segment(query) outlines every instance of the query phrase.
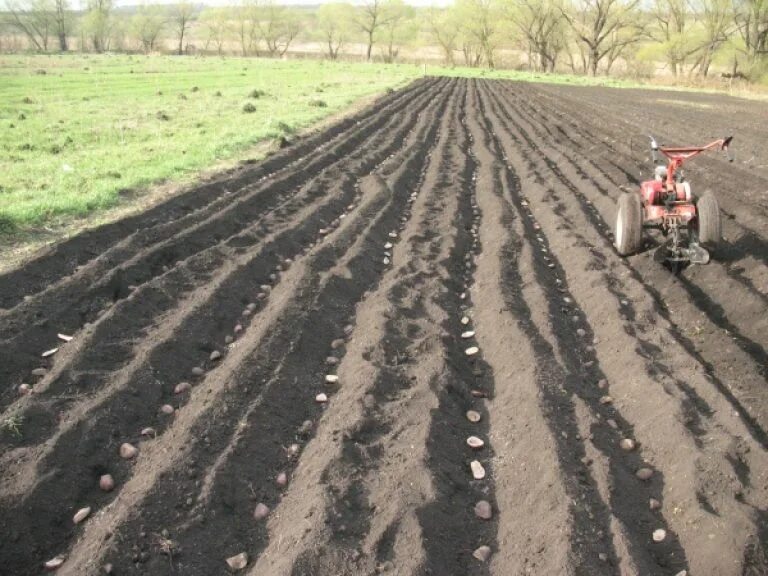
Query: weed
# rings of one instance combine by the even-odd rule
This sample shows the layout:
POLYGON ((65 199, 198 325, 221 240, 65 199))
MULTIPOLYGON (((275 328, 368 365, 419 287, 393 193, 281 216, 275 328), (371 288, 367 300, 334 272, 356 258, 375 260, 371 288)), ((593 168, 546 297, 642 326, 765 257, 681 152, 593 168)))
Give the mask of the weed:
POLYGON ((23 416, 19 414, 15 414, 5 418, 0 424, 0 429, 4 430, 12 435, 17 438, 20 438, 22 435, 23 416))
POLYGON ((296 131, 296 129, 290 125, 282 121, 279 121, 277 125, 278 129, 286 134, 294 134, 296 131))

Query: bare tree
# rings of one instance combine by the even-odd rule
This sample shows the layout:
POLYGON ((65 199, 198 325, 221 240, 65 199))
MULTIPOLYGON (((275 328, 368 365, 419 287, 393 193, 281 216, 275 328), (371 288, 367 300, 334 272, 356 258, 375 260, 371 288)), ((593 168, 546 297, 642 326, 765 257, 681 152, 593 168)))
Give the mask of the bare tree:
POLYGON ((142 6, 131 18, 129 26, 130 33, 138 40, 144 52, 148 53, 156 49, 156 44, 167 22, 166 13, 158 6, 142 6))
POLYGON ((575 0, 572 6, 560 8, 563 16, 572 29, 578 41, 583 44, 586 52, 587 69, 592 76, 596 76, 600 62, 611 52, 640 40, 640 30, 634 23, 639 0, 575 0), (625 28, 629 33, 621 35, 614 32, 625 28))
POLYGON ((87 13, 84 18, 82 26, 84 34, 89 37, 94 51, 98 52, 102 52, 108 48, 111 25, 112 0, 89 0, 87 13))
POLYGON ((222 55, 223 46, 229 32, 229 11, 225 8, 211 8, 204 9, 199 18, 205 33, 205 50, 207 51, 210 44, 213 43, 216 47, 218 55, 222 55))
POLYGON ((460 34, 460 28, 454 17, 453 11, 444 9, 429 8, 426 13, 426 18, 428 29, 433 39, 438 43, 444 54, 446 64, 450 66, 454 66, 454 52, 456 51, 460 34))
POLYGON ((745 47, 745 52, 750 64, 754 65, 759 59, 768 56, 768 0, 734 0, 735 21, 745 47))
POLYGON ((294 13, 283 6, 277 5, 273 0, 269 0, 261 8, 258 23, 261 37, 265 42, 269 56, 283 56, 300 30, 300 25, 294 13))
POLYGON ((67 0, 53 0, 54 9, 53 16, 55 27, 55 31, 59 44, 59 49, 62 53, 68 51, 68 36, 71 31, 72 21, 72 14, 67 0))
POLYGON ((184 38, 196 16, 196 8, 193 4, 183 1, 172 6, 170 10, 170 22, 174 30, 178 43, 177 53, 181 56, 184 52, 184 38))
POLYGON ((565 46, 565 20, 558 0, 512 0, 505 5, 507 16, 524 39, 527 46, 528 52, 531 56, 535 55, 534 68, 541 71, 554 71, 558 55, 565 46))
POLYGON ((366 35, 367 41, 366 59, 370 61, 376 34, 382 24, 383 17, 382 12, 383 0, 366 0, 364 4, 358 8, 355 21, 360 30, 366 35))
POLYGON ((328 3, 320 6, 318 13, 318 26, 320 35, 327 48, 328 57, 333 60, 337 59, 340 51, 344 44, 348 41, 350 34, 350 14, 352 14, 354 9, 350 4, 344 3, 328 3))
POLYGON ((390 63, 395 61, 399 53, 399 47, 409 33, 413 28, 408 26, 412 13, 412 9, 401 0, 388 0, 383 7, 383 15, 381 29, 381 33, 385 42, 384 61, 390 63))
POLYGON ((22 33, 35 50, 43 52, 47 51, 51 34, 55 27, 51 3, 47 0, 33 0, 27 5, 11 0, 7 0, 5 4, 9 25, 16 30, 22 33))
POLYGON ((244 1, 233 9, 231 15, 231 21, 234 33, 240 43, 242 55, 246 56, 257 49, 259 38, 258 13, 258 5, 257 0, 242 0, 244 1))
POLYGON ((728 39, 735 29, 735 23, 732 5, 729 0, 700 0, 694 3, 694 9, 699 15, 699 20, 704 32, 702 45, 697 60, 694 65, 702 76, 708 76, 709 70, 715 55, 718 50, 728 39))
POLYGON ((455 6, 457 17, 462 24, 462 33, 463 39, 462 46, 465 56, 465 60, 471 60, 471 65, 478 66, 483 58, 490 69, 495 66, 495 51, 500 39, 499 31, 501 26, 501 8, 496 0, 457 0, 455 6))
POLYGON ((655 0, 651 12, 654 22, 654 28, 658 34, 656 40, 662 43, 672 74, 676 77, 684 65, 687 58, 698 49, 698 46, 692 47, 690 43, 691 37, 688 29, 693 17, 689 10, 687 0, 655 0))

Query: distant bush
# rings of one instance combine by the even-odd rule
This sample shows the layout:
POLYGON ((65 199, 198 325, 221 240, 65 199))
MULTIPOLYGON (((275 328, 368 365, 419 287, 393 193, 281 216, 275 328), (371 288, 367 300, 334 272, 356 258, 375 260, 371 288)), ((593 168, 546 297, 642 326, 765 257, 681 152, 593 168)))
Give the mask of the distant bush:
POLYGON ((246 103, 243 107, 242 109, 244 113, 252 113, 256 112, 256 106, 251 103, 246 103))
POLYGON ((267 95, 268 94, 264 91, 259 89, 254 89, 249 93, 249 97, 254 99, 258 99, 267 95))

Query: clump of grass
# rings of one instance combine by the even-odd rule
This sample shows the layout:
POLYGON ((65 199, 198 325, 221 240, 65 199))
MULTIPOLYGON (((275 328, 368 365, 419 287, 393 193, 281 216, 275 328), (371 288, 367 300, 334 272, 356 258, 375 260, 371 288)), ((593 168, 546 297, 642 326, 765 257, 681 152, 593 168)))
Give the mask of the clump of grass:
POLYGON ((37 75, 46 75, 47 73, 45 69, 39 69, 35 71, 36 76, 37 75))
POLYGON ((170 120, 170 116, 166 113, 163 111, 158 111, 156 114, 156 118, 159 120, 164 121, 168 121, 170 120))
POLYGON ((193 86, 191 89, 192 92, 197 92, 199 91, 199 87, 197 86, 193 86))
POLYGON ((222 95, 221 91, 216 91, 214 95, 216 97, 222 97, 222 95))
POLYGON ((264 91, 259 89, 254 89, 249 93, 249 97, 254 99, 258 99, 263 97, 267 95, 268 94, 264 91))
POLYGON ((178 95, 178 98, 181 100, 187 100, 187 96, 184 94, 182 93, 178 95))
POLYGON ((309 101, 309 105, 314 107, 323 108, 327 107, 327 103, 323 100, 319 99, 313 99, 309 101))
POLYGON ((27 96, 22 99, 22 103, 27 104, 32 104, 33 102, 32 98, 28 96, 27 96))
POLYGON ((0 428, 5 431, 17 438, 20 438, 22 435, 23 416, 19 414, 15 414, 7 417, 0 423, 0 428))
POLYGON ((286 134, 294 134, 297 130, 292 126, 283 121, 279 121, 277 125, 278 130, 282 131, 286 134))
POLYGON ((16 233, 18 231, 18 227, 14 221, 9 217, 0 215, 0 236, 6 235, 9 236, 16 233))
POLYGON ((244 105, 242 109, 244 113, 252 113, 256 112, 256 106, 249 102, 244 105))

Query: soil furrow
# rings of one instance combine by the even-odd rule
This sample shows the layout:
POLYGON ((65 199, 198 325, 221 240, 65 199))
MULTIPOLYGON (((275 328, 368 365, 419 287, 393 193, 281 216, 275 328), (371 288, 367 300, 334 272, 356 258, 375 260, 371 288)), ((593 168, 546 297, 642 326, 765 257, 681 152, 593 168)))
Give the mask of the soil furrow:
MULTIPOLYGON (((502 112, 505 103, 483 85, 486 105, 492 115, 487 131, 496 138, 496 154, 509 162, 505 176, 517 217, 521 218, 524 238, 531 246, 533 275, 544 292, 554 343, 548 341, 531 320, 531 313, 523 297, 512 289, 508 302, 523 319, 540 367, 539 384, 542 391, 542 409, 553 430, 553 437, 559 446, 560 462, 569 478, 580 479, 577 486, 565 484, 574 501, 583 503, 574 510, 574 535, 572 551, 581 554, 575 560, 591 573, 610 573, 618 559, 610 536, 609 513, 621 522, 632 563, 642 573, 674 574, 687 567, 684 551, 671 533, 663 546, 648 546, 648 536, 656 525, 671 532, 663 518, 656 517, 647 506, 648 497, 661 498, 663 479, 658 475, 651 490, 639 490, 635 472, 644 466, 638 453, 623 453, 619 446, 623 434, 633 437, 633 427, 613 404, 604 402, 601 390, 594 384, 606 378, 598 358, 594 356, 595 335, 589 319, 581 315, 570 291, 568 281, 558 257, 552 252, 548 237, 534 219, 518 177, 530 164, 521 145, 507 125, 502 112), (589 460, 580 428, 575 398, 579 399, 588 410, 595 422, 589 429, 589 442, 607 461, 610 478, 609 501, 603 501, 593 473, 589 470, 589 460), (506 145, 494 126, 494 121, 507 138, 506 145), (552 355, 553 344, 562 360, 562 365, 552 355), (612 420, 617 427, 596 424, 612 420), (609 565, 602 559, 600 555, 606 555, 609 565)), ((508 288, 521 284, 521 280, 511 265, 506 270, 508 288)), ((512 253, 519 251, 519 247, 509 246, 512 253)))
MULTIPOLYGON (((12 339, 3 346, 1 362, 4 379, 10 386, 4 390, 5 399, 14 397, 14 387, 29 377, 29 372, 42 364, 33 343, 48 340, 45 349, 56 345, 58 333, 76 335, 83 323, 93 322, 97 317, 130 292, 129 287, 140 286, 194 255, 216 246, 242 248, 247 245, 253 230, 258 238, 260 231, 260 217, 286 217, 295 208, 291 205, 311 202, 323 192, 318 186, 331 186, 344 166, 366 151, 380 147, 384 142, 391 147, 398 134, 397 125, 403 118, 383 113, 374 119, 379 125, 367 125, 359 130, 361 137, 370 136, 371 142, 347 156, 339 149, 328 153, 336 161, 316 172, 309 167, 272 182, 263 195, 260 190, 226 206, 195 226, 190 226, 171 238, 152 245, 108 272, 103 270, 81 276, 65 285, 65 293, 53 293, 41 302, 21 305, 19 313, 9 314, 2 325, 11 331, 4 336, 12 339), (309 180, 307 184, 300 186, 301 180, 309 180), (384 122, 385 132, 378 130, 384 122), (305 198, 299 193, 308 190, 305 198)), ((419 96, 408 114, 412 117, 428 100, 428 93, 419 96)), ((339 145, 350 151, 354 150, 355 137, 339 145)))
MULTIPOLYGON (((626 138, 643 123, 672 120, 676 104, 649 90, 660 110, 637 111, 640 95, 604 89, 576 90, 485 80, 421 80, 328 129, 298 140, 269 158, 195 187, 148 212, 74 237, 0 280, 0 379, 0 572, 22 576, 40 573, 43 561, 62 556, 61 576, 98 574, 340 576, 367 574, 591 574, 730 576, 768 574, 768 395, 766 391, 768 272, 765 172, 739 164, 695 164, 695 188, 720 187, 726 241, 711 263, 671 273, 645 253, 622 259, 611 244, 615 203, 627 181, 636 187, 644 154, 626 138), (226 567, 235 554, 246 554, 243 569, 226 567), (103 474, 110 474, 115 488, 100 489, 103 474), (57 343, 57 332, 74 334, 72 342, 57 343), (37 367, 47 368, 31 382, 26 377, 37 367), (594 106, 577 95, 595 94, 594 106), (48 360, 40 352, 60 346, 48 360)), ((700 117, 692 107, 658 133, 672 130, 700 117)), ((734 100, 720 97, 735 118, 747 118, 734 100)), ((721 127, 727 115, 718 109, 712 120, 721 127)), ((744 138, 760 145, 751 127, 744 138)))
MULTIPOLYGON (((413 111, 405 118, 392 117, 391 132, 386 135, 377 134, 370 148, 364 149, 369 159, 361 164, 360 154, 356 154, 343 159, 340 166, 328 168, 322 175, 315 178, 306 187, 305 193, 287 204, 280 214, 267 214, 265 219, 258 220, 237 235, 197 254, 192 256, 181 262, 182 269, 197 261, 206 261, 210 254, 225 253, 240 253, 263 238, 269 231, 274 222, 290 222, 289 216, 314 201, 320 199, 337 185, 339 179, 349 178, 350 166, 361 165, 365 170, 366 162, 376 162, 390 154, 407 132, 414 124, 420 108, 414 107, 413 111)), ((32 349, 32 342, 39 341, 39 330, 34 328, 3 348, 1 354, 9 360, 3 364, 10 382, 28 377, 31 370, 45 364, 32 349)), ((8 387, 0 400, 0 406, 19 397, 14 387, 8 387)), ((56 332, 62 329, 57 326, 51 326, 50 318, 46 318, 44 330, 56 332)), ((134 297, 139 299, 145 284, 141 284, 135 291, 134 297)), ((155 319, 151 316, 141 315, 147 325, 155 319)), ((175 269, 161 273, 165 276, 175 274, 175 269)), ((428 95, 419 101, 421 106, 428 102, 428 95)), ((226 225, 226 218, 220 216, 216 218, 226 225)), ((161 275, 159 282, 168 282, 161 275)), ((61 364, 57 360, 56 367, 61 370, 61 364)), ((78 341, 84 335, 78 334, 78 341)), ((54 359, 60 360, 60 355, 54 359)))
MULTIPOLYGON (((757 461, 764 459, 764 453, 759 447, 754 454, 742 442, 743 428, 719 417, 723 412, 714 408, 724 402, 695 368, 692 373, 685 353, 678 352, 667 343, 658 343, 658 337, 647 332, 646 337, 656 343, 640 342, 636 357, 648 356, 649 366, 648 375, 663 386, 659 403, 638 401, 637 392, 630 392, 627 398, 634 398, 631 403, 621 401, 621 407, 635 424, 634 433, 644 451, 655 460, 656 478, 661 471, 664 475, 664 509, 685 510, 691 517, 687 524, 676 515, 668 516, 670 524, 680 531, 679 536, 686 549, 696 550, 697 554, 691 561, 691 569, 697 572, 704 566, 719 565, 721 570, 735 561, 747 565, 757 562, 750 543, 756 536, 760 522, 751 506, 758 510, 765 495, 761 489, 751 490, 748 484, 720 493, 714 486, 735 480, 733 462, 742 462, 746 453, 753 454, 757 461), (679 432, 657 436, 651 444, 641 442, 648 430, 648 424, 640 424, 643 411, 653 414, 654 428, 679 427, 678 418, 685 421, 695 435, 696 424, 706 431, 706 446, 693 437, 700 450, 690 448, 685 459, 681 458, 679 432), (701 531, 690 531, 689 524, 711 526, 707 530, 709 539, 720 539, 733 554, 726 558, 710 554, 707 548, 701 548, 701 531), (662 413, 664 395, 679 398, 681 415, 662 413), (731 526, 740 525, 740 530, 733 532, 722 532, 718 527, 718 517, 729 517, 731 526), (713 406, 709 413, 701 411, 698 424, 688 417, 692 408, 700 412, 703 404, 713 406), (743 507, 738 501, 743 490, 751 504, 743 507), (676 394, 668 384, 684 383, 676 394), (671 437, 679 439, 668 445, 664 440, 671 437)), ((580 204, 566 197, 552 208, 550 204, 552 193, 541 190, 532 205, 546 208, 541 213, 541 223, 543 227, 552 220, 563 220, 567 214, 585 214, 580 204)), ((566 239, 558 239, 557 251, 567 249, 569 254, 566 267, 571 275, 583 259, 577 257, 579 245, 566 237, 578 235, 563 223, 553 223, 551 228, 566 239)), ((576 301, 583 305, 588 317, 595 316, 595 308, 605 314, 605 299, 594 294, 595 287, 610 286, 610 281, 602 279, 585 293, 583 284, 577 284, 576 301)), ((608 374, 614 398, 619 397, 619 390, 634 386, 635 382, 622 380, 608 374)), ((586 270, 591 274, 602 275, 605 264, 594 266, 589 263, 600 252, 589 251, 586 270)), ((617 332, 608 328, 612 323, 596 325, 599 332, 613 332, 608 341, 617 339, 617 332)), ((665 570, 675 570, 679 556, 665 558, 665 570)), ((598 355, 608 353, 607 348, 597 345, 598 355)), ((621 310, 625 305, 618 301, 616 308, 621 310)), ((647 394, 654 393, 652 389, 643 388, 647 394)), ((623 431, 627 428, 619 423, 619 429, 623 431)), ((606 365, 614 373, 612 363, 606 365)), ((617 258, 611 252, 609 260, 617 258)), ((637 379, 640 373, 636 372, 633 379, 637 379)), ((632 301, 640 302, 635 295, 632 301)))
MULTIPOLYGON (((142 352, 137 356, 138 365, 129 369, 124 379, 126 386, 118 393, 110 396, 106 405, 98 410, 103 416, 95 421, 90 413, 88 423, 75 421, 69 425, 69 431, 56 441, 58 450, 46 456, 45 462, 76 460, 81 462, 97 460, 102 463, 96 468, 107 468, 102 454, 104 446, 113 443, 104 439, 102 434, 121 432, 122 436, 135 437, 139 430, 140 413, 145 413, 145 419, 156 419, 151 415, 165 400, 173 398, 172 390, 174 383, 190 377, 183 367, 200 366, 213 367, 216 361, 200 362, 218 347, 224 336, 236 323, 246 303, 241 299, 248 286, 259 285, 280 260, 278 255, 295 257, 299 239, 317 234, 318 230, 336 217, 351 200, 354 193, 352 175, 347 175, 337 186, 342 193, 329 196, 324 208, 316 206, 307 208, 309 218, 303 228, 294 222, 284 237, 243 258, 239 273, 229 276, 233 266, 225 267, 222 286, 214 292, 209 281, 203 289, 211 295, 206 300, 216 297, 217 309, 185 319, 197 306, 182 305, 180 319, 185 322, 174 330, 168 330, 167 320, 163 323, 167 334, 148 351, 142 352), (191 340, 181 339, 167 340, 175 333, 188 334, 191 340), (251 262, 249 256, 264 255, 262 264, 258 259, 251 262), (157 383, 170 383, 170 388, 160 387, 157 383)), ((50 507, 49 497, 53 493, 50 481, 67 484, 67 479, 94 474, 92 464, 90 473, 80 473, 77 468, 67 469, 67 473, 37 485, 35 493, 48 495, 37 503, 43 508, 50 507)), ((390 141, 376 153, 368 149, 366 159, 359 161, 358 173, 364 173, 380 161, 388 157, 398 144, 398 139, 390 134, 390 141)), ((27 496, 21 505, 28 511, 36 508, 34 493, 27 496)), ((55 412, 49 411, 49 427, 56 425, 55 412)), ((134 295, 129 301, 147 306, 146 301, 134 295)), ((135 321, 147 314, 128 314, 125 318, 135 321)), ((108 321, 105 325, 110 331, 121 327, 108 321)), ((11 532, 24 531, 25 521, 11 532)), ((155 430, 160 434, 164 428, 159 422, 155 430)), ((98 359, 98 349, 88 353, 98 359)), ((34 431, 39 434, 43 426, 35 426, 34 431)), ((123 330, 118 330, 117 337, 124 338, 123 330)), ((58 530, 64 535, 72 529, 58 530)), ((86 363, 92 365, 95 361, 86 359, 86 363)), ((72 481, 73 489, 80 483, 72 481)))
MULTIPOLYGON (((734 336, 727 331, 728 326, 722 326, 723 318, 718 318, 714 327, 704 330, 710 340, 717 339, 703 350, 685 334, 685 327, 677 331, 678 339, 695 358, 701 359, 722 391, 731 401, 734 407, 744 418, 756 438, 765 444, 768 415, 765 410, 764 363, 759 361, 765 350, 737 332, 734 336), (725 383, 733 380, 733 385, 725 383)), ((700 324, 700 313, 695 312, 702 309, 702 304, 690 299, 688 291, 676 295, 675 288, 681 284, 668 270, 648 258, 636 257, 628 262, 636 279, 643 282, 658 304, 658 312, 675 324, 669 309, 680 310, 679 318, 696 319, 696 324, 700 324)), ((574 197, 578 199, 583 212, 601 236, 600 243, 604 250, 613 251, 607 234, 608 224, 596 207, 597 200, 593 203, 564 173, 531 138, 530 134, 518 125, 521 135, 536 153, 545 156, 547 166, 574 197)), ((710 319, 715 310, 710 308, 710 319)), ((590 187, 595 185, 592 179, 590 187)))
MULTIPOLYGON (((317 417, 312 398, 322 380, 322 366, 329 349, 317 342, 318 333, 339 336, 341 326, 348 322, 353 304, 376 279, 376 268, 381 267, 371 257, 375 240, 385 237, 385 231, 395 224, 405 198, 402 194, 396 194, 359 240, 347 266, 352 278, 339 274, 338 261, 363 229, 349 232, 345 244, 321 250, 309 265, 308 284, 301 288, 290 311, 285 312, 280 325, 269 338, 276 348, 267 347, 258 351, 255 360, 242 368, 237 382, 264 382, 243 390, 239 385, 223 398, 228 418, 240 422, 237 441, 229 450, 225 461, 210 468, 210 458, 228 445, 234 428, 224 435, 212 437, 206 433, 219 417, 211 410, 196 426, 198 436, 206 437, 205 452, 196 457, 193 471, 184 463, 168 473, 170 491, 158 486, 149 496, 143 508, 149 511, 157 510, 157 502, 174 502, 177 509, 191 508, 186 499, 198 500, 199 495, 194 486, 202 476, 210 486, 205 490, 210 496, 176 522, 150 512, 141 513, 121 531, 146 553, 152 542, 142 541, 140 535, 149 526, 168 528, 179 547, 205 574, 222 563, 222 544, 226 550, 246 549, 253 558, 268 541, 262 525, 253 520, 250 507, 234 519, 229 501, 235 495, 248 495, 271 506, 279 499, 279 489, 273 481, 279 470, 290 474, 290 463, 286 461, 284 447, 294 441, 303 421, 317 417), (221 538, 213 543, 203 535, 214 526, 221 538), (248 406, 243 396, 253 398, 250 411, 243 412, 248 406), (306 406, 305 410, 298 410, 299 402, 306 406), (262 470, 274 470, 265 477, 262 470), (180 493, 178 486, 190 486, 180 493)), ((115 557, 115 565, 131 565, 134 553, 123 549, 115 557)), ((149 570, 160 570, 166 562, 162 557, 143 557, 149 570)), ((399 154, 411 163, 417 162, 420 154, 410 148, 399 154)), ((440 103, 437 99, 422 124, 428 129, 440 103)), ((375 212, 356 217, 364 228, 375 212)), ((379 212, 386 197, 379 197, 373 202, 379 212)))

